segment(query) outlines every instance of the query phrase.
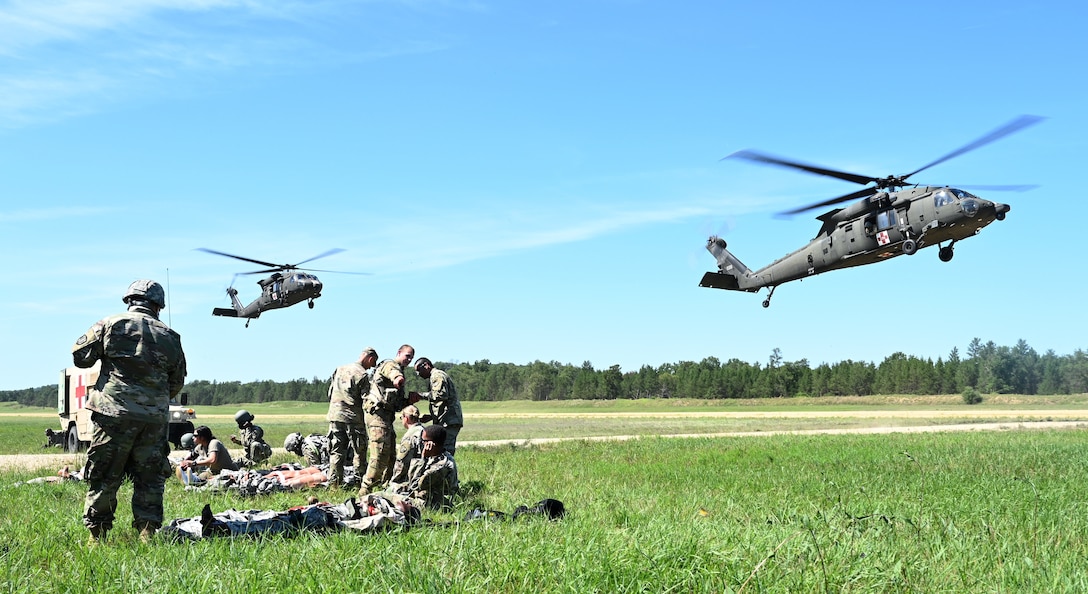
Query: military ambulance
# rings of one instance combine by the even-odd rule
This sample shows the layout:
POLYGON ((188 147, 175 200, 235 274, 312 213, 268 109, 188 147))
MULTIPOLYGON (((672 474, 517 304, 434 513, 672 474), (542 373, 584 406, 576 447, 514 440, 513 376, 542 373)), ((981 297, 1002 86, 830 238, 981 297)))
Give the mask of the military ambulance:
MULTIPOLYGON (((96 362, 91 368, 69 367, 61 371, 58 387, 58 413, 61 427, 59 431, 47 428, 48 445, 57 445, 69 452, 77 452, 88 447, 92 437, 91 411, 85 408, 88 395, 88 389, 96 383, 99 375, 100 363, 96 362)), ((188 398, 186 393, 181 393, 179 402, 171 400, 169 408, 169 423, 168 440, 176 447, 180 447, 181 436, 194 431, 195 410, 188 407, 188 398)))

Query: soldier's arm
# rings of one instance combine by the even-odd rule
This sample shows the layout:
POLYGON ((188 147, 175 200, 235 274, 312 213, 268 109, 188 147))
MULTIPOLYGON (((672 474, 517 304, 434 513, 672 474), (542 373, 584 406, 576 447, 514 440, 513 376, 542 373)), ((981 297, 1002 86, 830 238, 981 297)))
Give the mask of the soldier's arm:
POLYGON ((90 367, 101 358, 104 351, 103 343, 105 330, 104 323, 101 321, 95 324, 84 334, 78 338, 72 350, 73 362, 74 365, 81 368, 86 368, 90 367))
POLYGON ((420 394, 421 398, 425 399, 431 402, 441 402, 450 399, 450 392, 448 382, 442 377, 436 377, 438 374, 433 374, 430 380, 431 391, 420 394))

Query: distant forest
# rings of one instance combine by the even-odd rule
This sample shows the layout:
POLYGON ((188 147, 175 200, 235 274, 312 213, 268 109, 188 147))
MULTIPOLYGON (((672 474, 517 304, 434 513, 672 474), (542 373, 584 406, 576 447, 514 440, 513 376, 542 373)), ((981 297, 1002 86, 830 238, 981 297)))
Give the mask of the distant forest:
MULTIPOLYGON (((1022 339, 1010 347, 973 339, 963 357, 954 347, 947 358, 925 359, 896 352, 879 363, 848 361, 811 367, 807 360, 785 361, 776 347, 765 364, 745 362, 734 358, 723 363, 716 357, 665 364, 655 368, 646 364, 636 371, 623 371, 618 364, 600 370, 587 361, 578 366, 551 361, 520 365, 482 360, 471 363, 435 363, 451 375, 462 401, 670 398, 712 399, 891 394, 959 394, 971 387, 981 393, 1009 393, 1029 395, 1088 393, 1088 352, 1079 349, 1070 355, 1057 355, 1051 349, 1041 356, 1022 339)), ((191 406, 284 401, 326 401, 329 377, 307 380, 238 382, 192 381, 185 386, 191 406)), ((57 405, 57 386, 0 392, 0 401, 15 401, 26 406, 53 407, 57 405)), ((409 389, 425 389, 422 379, 409 372, 409 389)))

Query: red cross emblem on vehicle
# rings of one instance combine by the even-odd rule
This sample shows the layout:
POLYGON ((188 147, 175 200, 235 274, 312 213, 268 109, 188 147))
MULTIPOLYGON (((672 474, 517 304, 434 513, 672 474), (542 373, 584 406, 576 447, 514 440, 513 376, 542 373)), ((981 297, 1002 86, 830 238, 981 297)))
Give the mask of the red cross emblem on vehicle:
POLYGON ((882 246, 886 245, 890 243, 890 239, 887 231, 882 231, 877 234, 878 245, 882 246))
POLYGON ((75 389, 76 405, 77 410, 84 408, 84 401, 86 394, 86 387, 84 384, 84 378, 83 374, 77 374, 77 384, 75 389))

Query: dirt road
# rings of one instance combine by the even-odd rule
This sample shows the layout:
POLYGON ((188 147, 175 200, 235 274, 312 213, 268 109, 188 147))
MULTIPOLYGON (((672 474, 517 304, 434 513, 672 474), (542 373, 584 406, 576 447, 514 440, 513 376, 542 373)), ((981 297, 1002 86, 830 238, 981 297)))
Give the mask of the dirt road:
MULTIPOLYGON (((736 432, 662 435, 661 437, 679 438, 735 437, 781 435, 924 433, 958 431, 998 431, 1088 428, 1088 421, 1074 420, 1055 421, 1034 419, 1064 416, 1068 413, 1088 413, 1088 411, 1039 411, 1038 416, 1031 411, 1017 411, 1017 415, 1029 418, 1023 421, 1015 421, 915 426, 898 426, 778 431, 736 432)), ((66 466, 72 469, 81 468, 86 456, 81 454, 55 453, 51 454, 0 455, 0 471, 20 469, 41 469, 44 474, 52 474, 66 466)), ((594 437, 512 439, 459 442, 459 446, 474 446, 483 447, 509 445, 535 445, 579 440, 590 441, 623 441, 647 436, 631 435, 615 435, 594 437)), ((820 412, 798 413, 797 415, 788 412, 772 413, 740 413, 745 415, 796 417, 830 416, 849 417, 916 416, 895 410, 893 414, 881 414, 889 411, 820 412)), ((946 416, 940 411, 917 411, 926 413, 931 417, 946 416)), ((1068 416, 1085 418, 1088 414, 1073 414, 1068 416)), ((276 453, 283 453, 283 449, 275 448, 276 453)), ((958 410, 955 416, 966 416, 958 410)), ((724 416, 734 413, 718 413, 724 416)))

